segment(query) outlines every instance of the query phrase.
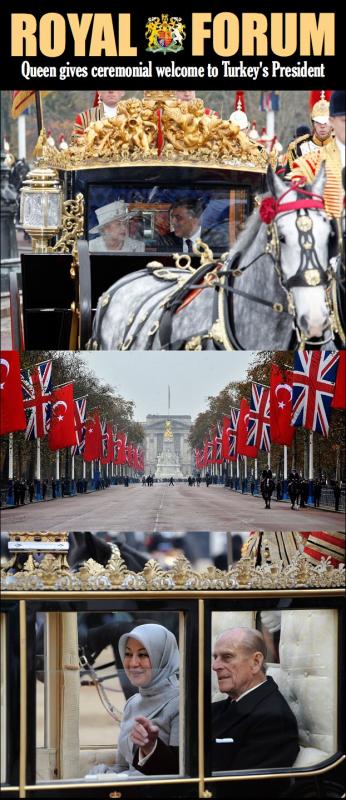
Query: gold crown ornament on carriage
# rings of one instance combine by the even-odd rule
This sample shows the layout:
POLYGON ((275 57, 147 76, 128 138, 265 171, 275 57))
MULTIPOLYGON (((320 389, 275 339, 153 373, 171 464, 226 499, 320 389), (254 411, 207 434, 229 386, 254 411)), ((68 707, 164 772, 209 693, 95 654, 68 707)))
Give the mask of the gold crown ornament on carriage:
POLYGON ((195 97, 188 101, 180 99, 174 90, 145 90, 143 99, 131 98, 118 102, 116 116, 93 120, 82 132, 72 137, 71 145, 62 152, 49 144, 45 129, 41 130, 36 150, 41 160, 52 168, 71 170, 95 166, 125 163, 157 161, 177 163, 187 161, 195 163, 224 164, 245 169, 266 171, 269 163, 276 165, 276 153, 267 154, 266 150, 247 137, 236 122, 221 119, 219 115, 205 108, 203 100, 195 97))

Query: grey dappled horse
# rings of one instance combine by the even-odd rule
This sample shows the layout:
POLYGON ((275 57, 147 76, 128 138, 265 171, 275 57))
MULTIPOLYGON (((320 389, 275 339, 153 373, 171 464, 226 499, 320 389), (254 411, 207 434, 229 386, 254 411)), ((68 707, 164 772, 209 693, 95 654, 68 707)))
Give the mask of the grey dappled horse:
POLYGON ((262 204, 254 210, 244 230, 225 259, 215 263, 207 252, 199 268, 192 270, 188 256, 176 256, 177 268, 164 268, 157 262, 153 262, 144 269, 130 274, 117 281, 99 300, 89 349, 141 350, 262 349, 286 350, 296 346, 297 342, 321 348, 335 349, 331 324, 332 309, 330 290, 337 277, 329 262, 331 238, 334 234, 331 221, 325 214, 322 195, 325 179, 324 166, 311 187, 303 189, 283 181, 269 169, 267 178, 270 195, 262 199, 262 204), (269 200, 269 218, 264 222, 269 200))

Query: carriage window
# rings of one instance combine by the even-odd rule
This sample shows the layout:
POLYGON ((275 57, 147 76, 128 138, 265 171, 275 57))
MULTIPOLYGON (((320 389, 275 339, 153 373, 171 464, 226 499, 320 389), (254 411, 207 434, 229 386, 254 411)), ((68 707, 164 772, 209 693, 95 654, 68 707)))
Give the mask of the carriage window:
POLYGON ((121 778, 140 778, 148 775, 183 774, 184 710, 184 615, 176 611, 166 612, 110 611, 105 612, 51 613, 37 616, 37 668, 36 679, 37 719, 37 757, 36 780, 42 782, 62 779, 111 780, 115 773, 121 778))
POLYGON ((304 768, 319 764, 337 752, 337 680, 338 624, 337 611, 330 609, 290 610, 284 602, 280 608, 266 608, 261 611, 214 611, 212 618, 213 647, 212 652, 212 772, 263 768, 304 768), (253 739, 256 730, 262 732, 260 745, 255 748, 247 748, 247 741, 253 739), (276 743, 274 749, 269 741, 276 743), (271 715, 272 723, 267 725, 271 715))
POLYGON ((216 252, 224 252, 233 244, 246 217, 248 195, 247 190, 239 187, 230 189, 220 188, 204 188, 151 186, 147 188, 133 186, 127 188, 93 185, 89 187, 87 230, 90 252, 128 252, 141 253, 160 252, 164 253, 181 252, 191 252, 195 238, 200 238, 216 252))

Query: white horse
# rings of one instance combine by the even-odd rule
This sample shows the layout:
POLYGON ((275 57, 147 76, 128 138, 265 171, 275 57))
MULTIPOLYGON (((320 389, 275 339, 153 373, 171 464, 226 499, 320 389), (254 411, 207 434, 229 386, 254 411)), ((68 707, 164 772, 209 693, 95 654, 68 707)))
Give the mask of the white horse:
MULTIPOLYGON (((332 293, 337 277, 330 263, 330 241, 334 229, 324 210, 322 194, 325 178, 324 168, 320 171, 312 187, 303 190, 283 181, 269 169, 268 184, 270 192, 252 214, 244 230, 223 262, 214 262, 208 249, 203 255, 201 266, 193 271, 188 255, 175 256, 177 267, 167 269, 157 262, 149 263, 145 269, 128 275, 116 282, 99 300, 93 327, 93 335, 87 347, 93 349, 147 350, 172 349, 263 349, 286 350, 298 345, 334 350, 335 304, 333 309, 332 293)), ((344 336, 338 325, 339 336, 344 336)))

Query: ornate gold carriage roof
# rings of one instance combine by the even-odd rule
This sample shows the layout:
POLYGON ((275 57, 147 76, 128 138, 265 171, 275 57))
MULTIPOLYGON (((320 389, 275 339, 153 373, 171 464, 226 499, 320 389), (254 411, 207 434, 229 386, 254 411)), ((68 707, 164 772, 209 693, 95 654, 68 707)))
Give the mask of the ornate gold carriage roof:
POLYGON ((205 109, 203 101, 197 98, 187 102, 179 100, 172 91, 145 91, 143 99, 132 98, 119 102, 116 116, 91 122, 83 134, 74 136, 68 149, 61 151, 48 144, 46 132, 42 130, 34 152, 45 165, 62 170, 73 170, 100 167, 142 165, 154 164, 221 167, 266 173, 269 162, 275 166, 276 155, 267 153, 265 149, 258 146, 241 131, 238 125, 222 119, 215 113, 205 109))
POLYGON ((9 533, 10 557, 1 562, 1 590, 5 592, 39 592, 43 591, 66 592, 182 592, 239 591, 250 590, 259 591, 311 589, 342 589, 345 584, 345 569, 343 564, 335 569, 328 560, 323 560, 316 566, 308 562, 303 554, 297 553, 286 566, 280 560, 267 562, 257 567, 253 559, 246 555, 226 570, 221 570, 211 565, 199 571, 195 570, 184 556, 179 556, 170 571, 165 571, 155 559, 149 559, 141 572, 136 573, 128 568, 117 545, 111 545, 112 553, 107 565, 103 566, 90 558, 75 571, 70 568, 67 561, 68 533, 15 533, 9 533), (25 563, 18 563, 18 554, 26 555, 25 563), (39 559, 33 557, 35 553, 40 555, 39 559))

